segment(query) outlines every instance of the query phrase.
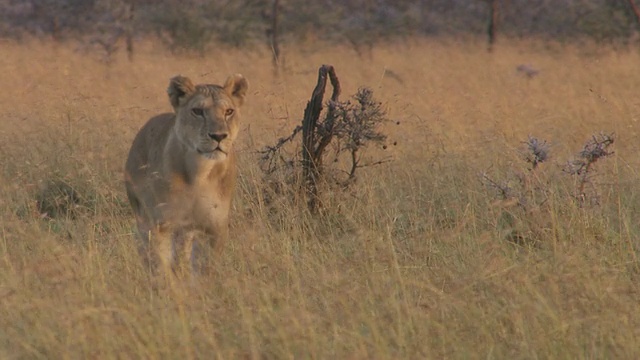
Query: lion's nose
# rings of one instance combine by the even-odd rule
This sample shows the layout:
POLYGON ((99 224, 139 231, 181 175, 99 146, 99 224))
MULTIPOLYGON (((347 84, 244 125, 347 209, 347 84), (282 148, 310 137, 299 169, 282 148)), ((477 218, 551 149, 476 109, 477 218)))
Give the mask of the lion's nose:
POLYGON ((228 135, 227 133, 208 133, 208 136, 213 140, 220 142, 229 136, 228 135))

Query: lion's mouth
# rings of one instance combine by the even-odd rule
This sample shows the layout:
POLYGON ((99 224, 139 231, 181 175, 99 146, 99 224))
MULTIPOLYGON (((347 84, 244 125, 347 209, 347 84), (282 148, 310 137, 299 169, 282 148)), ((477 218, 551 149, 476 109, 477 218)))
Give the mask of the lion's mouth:
POLYGON ((222 155, 226 156, 228 152, 226 152, 219 147, 218 147, 214 149, 209 149, 205 150, 197 148, 197 152, 201 155, 208 158, 214 158, 218 157, 222 155))

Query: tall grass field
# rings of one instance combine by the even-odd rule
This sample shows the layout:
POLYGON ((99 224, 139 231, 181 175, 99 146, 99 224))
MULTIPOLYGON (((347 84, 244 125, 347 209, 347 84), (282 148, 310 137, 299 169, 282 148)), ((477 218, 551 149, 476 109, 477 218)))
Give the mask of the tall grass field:
MULTIPOLYGON (((0 43, 0 293, 0 359, 154 358, 161 359, 541 359, 640 359, 640 74, 638 49, 617 49, 593 45, 572 46, 520 41, 503 42, 490 54, 481 43, 418 40, 377 46, 362 54, 346 46, 288 46, 279 75, 274 72, 270 53, 263 49, 213 49, 201 55, 172 54, 150 40, 139 42, 132 62, 122 53, 108 66, 95 54, 78 51, 75 45, 33 41, 0 43), (250 81, 238 143, 238 188, 232 209, 231 238, 200 285, 171 293, 154 288, 136 250, 134 220, 124 191, 123 172, 125 158, 136 131, 153 115, 172 110, 165 92, 170 78, 180 73, 199 83, 221 83, 232 73, 241 73, 250 81), (370 87, 391 121, 382 124, 387 146, 375 144, 363 150, 363 161, 382 164, 358 169, 357 181, 348 188, 329 187, 323 212, 312 214, 296 198, 279 193, 260 167, 260 150, 289 134, 300 122, 322 64, 334 65, 346 100, 362 86, 370 87), (588 148, 606 136, 614 140, 606 149, 588 148), (544 149, 544 162, 532 160, 536 144, 544 149), (540 71, 534 77, 516 69, 520 64, 540 71), (587 172, 574 168, 589 161, 587 172)), ((291 143, 290 151, 299 151, 300 144, 291 143)))

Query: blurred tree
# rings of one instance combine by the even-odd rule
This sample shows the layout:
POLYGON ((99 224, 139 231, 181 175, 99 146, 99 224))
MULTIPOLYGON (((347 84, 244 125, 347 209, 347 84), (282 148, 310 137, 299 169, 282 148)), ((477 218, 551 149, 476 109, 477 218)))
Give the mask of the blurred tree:
POLYGON ((267 11, 263 12, 264 18, 268 20, 269 24, 270 25, 266 31, 266 33, 269 43, 270 48, 272 52, 273 58, 273 65, 277 74, 279 68, 280 60, 279 28, 280 16, 280 12, 281 8, 279 0, 273 0, 272 10, 270 14, 267 14, 267 11))
POLYGON ((634 0, 628 0, 628 2, 633 12, 635 17, 638 24, 639 26, 640 24, 640 9, 636 4, 634 0))
POLYGON ((488 39, 488 50, 492 52, 496 39, 496 34, 498 19, 498 0, 483 0, 489 4, 489 9, 490 9, 487 29, 488 39))
POLYGON ((93 9, 94 19, 90 33, 92 33, 88 40, 89 44, 99 48, 103 51, 103 59, 108 65, 114 61, 113 57, 118 50, 121 42, 125 42, 125 47, 129 60, 133 60, 134 45, 133 44, 133 38, 135 34, 134 19, 134 2, 130 0, 96 0, 93 9))

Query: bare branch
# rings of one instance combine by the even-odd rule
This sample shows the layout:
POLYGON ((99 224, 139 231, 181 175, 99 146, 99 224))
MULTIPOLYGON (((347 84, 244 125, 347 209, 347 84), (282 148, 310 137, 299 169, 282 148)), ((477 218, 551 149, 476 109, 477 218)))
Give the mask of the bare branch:
MULTIPOLYGON (((278 156, 284 145, 292 141, 298 133, 302 131, 302 145, 301 156, 302 174, 304 191, 307 197, 309 209, 315 212, 322 207, 321 199, 320 182, 324 174, 323 162, 328 148, 332 148, 337 158, 342 152, 349 152, 351 160, 350 169, 347 173, 347 181, 343 182, 337 180, 326 183, 349 184, 354 183, 356 170, 362 166, 360 160, 360 150, 371 142, 381 142, 387 139, 385 135, 377 131, 377 126, 383 122, 388 121, 380 103, 373 99, 373 91, 367 88, 360 88, 351 101, 340 102, 341 85, 332 65, 324 65, 319 68, 317 83, 305 110, 302 125, 295 128, 291 135, 279 139, 275 146, 266 146, 261 152, 263 163, 267 164, 265 172, 269 174, 277 169, 280 161, 286 164, 295 163, 278 156), (327 79, 329 79, 333 88, 331 99, 326 103, 327 109, 325 115, 321 118, 327 79)), ((369 166, 387 161, 380 161, 367 164, 369 166)))
POLYGON ((614 154, 614 152, 607 149, 614 143, 614 134, 607 134, 601 133, 597 135, 593 135, 591 140, 586 143, 582 151, 578 154, 578 158, 570 161, 564 167, 563 171, 571 175, 577 176, 579 177, 575 197, 582 203, 586 197, 585 190, 586 185, 590 182, 590 176, 593 170, 593 166, 599 159, 608 157, 614 154))

